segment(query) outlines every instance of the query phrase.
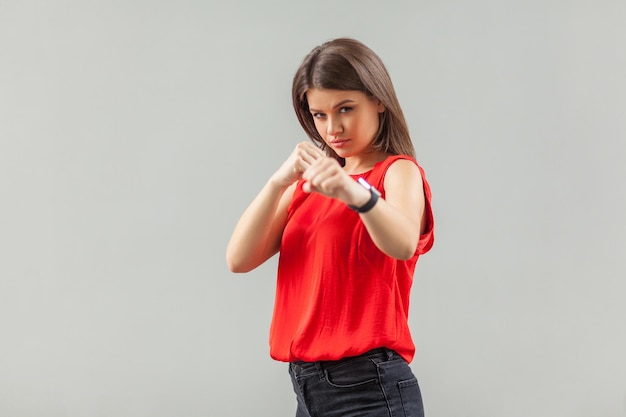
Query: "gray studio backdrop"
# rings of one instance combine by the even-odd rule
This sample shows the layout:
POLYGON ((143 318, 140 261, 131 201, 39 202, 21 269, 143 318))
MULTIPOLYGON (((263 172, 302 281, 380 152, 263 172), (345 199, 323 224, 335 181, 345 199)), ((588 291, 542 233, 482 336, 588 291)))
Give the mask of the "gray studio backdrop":
POLYGON ((57 1, 1 0, 0 17, 0 417, 165 417, 294 416, 295 405, 285 365, 269 359, 267 341, 274 291, 275 259, 248 275, 231 275, 224 261, 226 243, 239 214, 296 143, 305 139, 290 106, 290 79, 303 56, 317 44, 336 36, 355 36, 377 51, 389 68, 434 195, 436 245, 419 261, 413 291, 410 321, 418 352, 412 366, 421 383, 428 417, 626 417, 626 269, 624 265, 626 214, 626 3, 622 1, 239 1, 57 1))

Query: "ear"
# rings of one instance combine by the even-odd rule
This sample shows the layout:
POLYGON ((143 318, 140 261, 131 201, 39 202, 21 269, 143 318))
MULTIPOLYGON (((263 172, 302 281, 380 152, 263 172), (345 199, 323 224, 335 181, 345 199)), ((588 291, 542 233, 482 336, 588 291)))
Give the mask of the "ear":
POLYGON ((377 109, 378 113, 383 113, 386 109, 386 108, 383 103, 379 100, 377 100, 377 109))

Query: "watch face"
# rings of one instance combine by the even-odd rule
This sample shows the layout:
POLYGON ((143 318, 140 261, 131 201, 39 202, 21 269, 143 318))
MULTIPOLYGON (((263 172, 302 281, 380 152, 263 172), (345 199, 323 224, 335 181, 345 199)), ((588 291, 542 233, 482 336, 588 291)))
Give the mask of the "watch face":
POLYGON ((364 178, 360 177, 358 180, 359 184, 360 184, 368 190, 372 188, 372 187, 364 178))

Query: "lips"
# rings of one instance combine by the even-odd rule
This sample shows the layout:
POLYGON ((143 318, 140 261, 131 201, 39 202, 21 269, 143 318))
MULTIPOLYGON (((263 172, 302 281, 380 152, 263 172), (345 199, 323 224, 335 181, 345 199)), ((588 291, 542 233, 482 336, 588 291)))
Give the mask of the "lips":
POLYGON ((330 141, 331 146, 340 147, 346 144, 351 139, 345 139, 341 138, 343 139, 335 139, 330 141))

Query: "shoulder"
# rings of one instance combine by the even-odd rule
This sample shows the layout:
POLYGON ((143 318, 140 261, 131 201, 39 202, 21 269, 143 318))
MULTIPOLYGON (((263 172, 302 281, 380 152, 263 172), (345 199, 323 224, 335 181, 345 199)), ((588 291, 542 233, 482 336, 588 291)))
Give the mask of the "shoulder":
POLYGON ((400 167, 406 169, 412 167, 419 167, 416 160, 412 156, 400 154, 398 155, 390 155, 385 159, 378 164, 377 165, 378 169, 385 173, 393 166, 396 171, 400 167))
POLYGON ((384 177, 385 186, 394 184, 403 185, 408 185, 421 184, 422 180, 422 173, 420 168, 415 159, 409 156, 403 155, 390 156, 385 162, 387 162, 384 177))

